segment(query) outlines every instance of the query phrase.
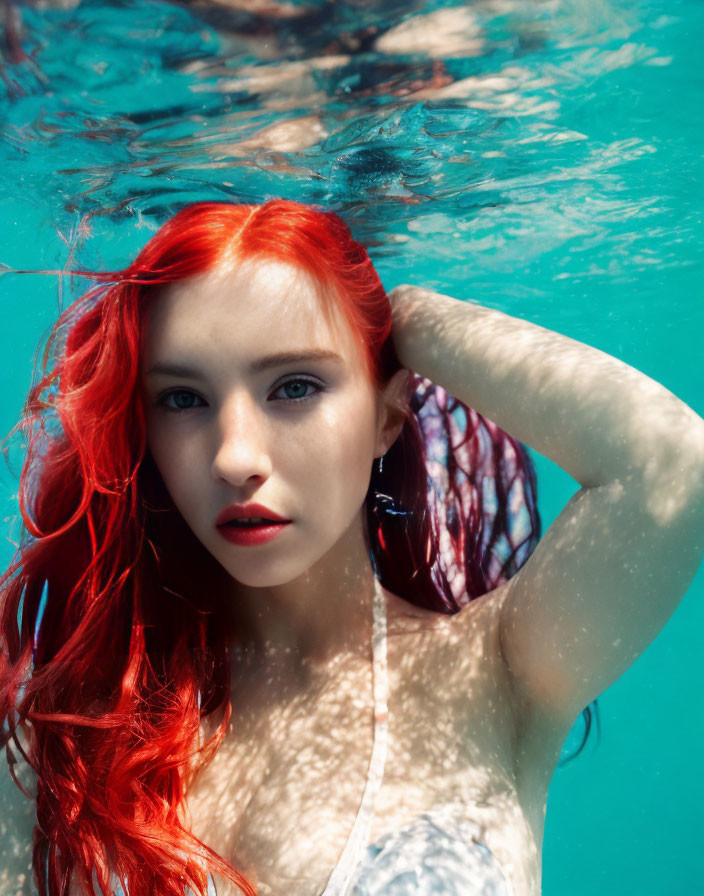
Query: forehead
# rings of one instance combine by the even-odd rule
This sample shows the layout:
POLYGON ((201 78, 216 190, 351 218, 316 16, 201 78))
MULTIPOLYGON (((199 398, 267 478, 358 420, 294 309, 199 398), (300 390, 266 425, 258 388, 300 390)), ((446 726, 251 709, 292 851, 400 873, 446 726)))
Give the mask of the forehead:
POLYGON ((260 260, 240 263, 229 261, 210 271, 168 286, 152 300, 146 322, 144 361, 148 364, 167 353, 202 351, 212 354, 222 351, 233 357, 252 358, 273 350, 293 350, 313 347, 334 349, 353 364, 360 362, 360 346, 333 299, 325 303, 321 296, 322 286, 303 270, 285 262, 260 260))

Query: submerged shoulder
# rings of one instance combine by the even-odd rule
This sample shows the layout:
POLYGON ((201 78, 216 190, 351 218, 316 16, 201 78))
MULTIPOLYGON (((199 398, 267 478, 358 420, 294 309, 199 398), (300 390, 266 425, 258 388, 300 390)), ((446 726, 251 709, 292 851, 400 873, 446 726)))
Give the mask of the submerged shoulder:
POLYGON ((496 665, 502 663, 500 639, 500 627, 501 607, 506 594, 506 583, 490 592, 471 600, 458 612, 451 615, 419 607, 385 590, 389 615, 389 635, 423 636, 429 651, 436 660, 435 651, 439 651, 455 665, 466 659, 482 659, 482 666, 493 675, 496 665))
POLYGON ((565 720, 526 702, 508 665, 502 643, 502 607, 509 594, 511 582, 509 581, 470 603, 451 619, 475 655, 482 657, 485 679, 490 678, 493 683, 487 694, 493 693, 498 702, 510 711, 515 774, 525 786, 541 794, 545 791, 559 759, 561 748, 571 728, 565 720))
POLYGON ((532 803, 540 804, 569 730, 561 723, 526 706, 516 688, 502 649, 501 631, 502 609, 509 593, 510 582, 505 582, 493 590, 471 600, 457 613, 448 615, 418 608, 396 596, 392 605, 398 612, 389 614, 389 635, 399 635, 397 660, 409 670, 404 678, 405 685, 427 698, 429 691, 433 694, 431 713, 451 711, 458 732, 471 732, 466 736, 477 739, 481 734, 493 752, 521 783, 532 803), (428 682, 436 682, 438 687, 428 686, 428 682))
POLYGON ((503 678, 500 674, 503 663, 500 633, 501 609, 507 593, 506 582, 493 590, 470 600, 459 612, 447 617, 448 632, 451 632, 453 647, 461 653, 469 653, 475 660, 480 659, 484 669, 499 686, 503 687, 503 678))
POLYGON ((481 702, 507 706, 511 696, 509 679, 505 672, 500 643, 500 613, 505 594, 505 586, 500 586, 492 591, 469 601, 460 611, 451 615, 419 608, 395 598, 399 605, 405 604, 406 611, 390 617, 389 635, 404 635, 405 654, 411 653, 413 657, 412 665, 415 672, 424 675, 425 679, 436 678, 442 681, 443 693, 449 699, 456 697, 460 708, 471 701, 475 710, 481 702))
POLYGON ((472 712, 484 708, 490 710, 502 734, 512 745, 516 770, 525 762, 526 745, 530 744, 530 764, 542 765, 544 761, 550 764, 568 732, 549 718, 538 717, 523 701, 507 664, 502 645, 502 608, 509 593, 509 581, 491 591, 471 600, 457 613, 437 623, 436 660, 445 670, 453 670, 446 683, 455 691, 460 703, 471 695, 472 712))
MULTIPOLYGON (((36 892, 32 868, 32 843, 33 829, 36 822, 36 809, 34 800, 28 799, 17 786, 12 779, 4 752, 0 756, 0 896, 34 896, 36 892)), ((20 769, 18 776, 29 792, 34 793, 30 771, 20 769)))

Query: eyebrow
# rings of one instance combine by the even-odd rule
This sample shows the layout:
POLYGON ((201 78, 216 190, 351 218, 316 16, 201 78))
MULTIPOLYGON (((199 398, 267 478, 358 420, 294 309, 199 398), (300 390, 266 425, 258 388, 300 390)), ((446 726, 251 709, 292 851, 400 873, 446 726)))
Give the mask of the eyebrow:
MULTIPOLYGON (((332 351, 320 349, 301 352, 285 352, 268 355, 255 360, 248 366, 249 372, 256 373, 274 367, 302 362, 315 361, 334 361, 343 364, 343 358, 338 354, 332 351)), ((165 362, 157 362, 146 371, 146 376, 157 374, 169 375, 176 377, 197 377, 201 374, 197 369, 181 364, 165 362)))

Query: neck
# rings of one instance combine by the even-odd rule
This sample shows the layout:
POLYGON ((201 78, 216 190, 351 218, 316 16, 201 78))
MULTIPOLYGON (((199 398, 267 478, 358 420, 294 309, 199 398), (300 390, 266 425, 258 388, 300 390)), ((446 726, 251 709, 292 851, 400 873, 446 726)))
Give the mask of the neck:
POLYGON ((343 656, 357 657, 366 661, 371 659, 372 606, 376 579, 369 559, 361 512, 343 537, 321 560, 296 579, 280 585, 257 588, 233 582, 229 601, 231 660, 233 664, 254 664, 296 673, 329 664, 343 656))

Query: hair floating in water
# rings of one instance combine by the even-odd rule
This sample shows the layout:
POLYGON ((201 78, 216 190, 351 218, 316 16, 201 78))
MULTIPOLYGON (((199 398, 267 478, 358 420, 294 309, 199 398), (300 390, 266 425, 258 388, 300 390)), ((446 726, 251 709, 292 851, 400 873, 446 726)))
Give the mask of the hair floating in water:
MULTIPOLYGON (((146 315, 164 287, 215 268, 218 264, 270 260, 289 263, 310 276, 324 311, 339 310, 358 339, 370 377, 379 387, 401 367, 391 340, 391 305, 367 252, 336 213, 277 198, 258 206, 211 202, 190 204, 163 224, 124 271, 67 271, 98 283, 62 312, 50 334, 18 427, 26 438, 18 494, 24 530, 14 559, 0 579, 0 715, 3 742, 12 767, 11 741, 37 775, 36 818, 32 865, 39 896, 63 896, 70 879, 109 894, 116 875, 128 896, 183 896, 185 889, 206 896, 207 872, 222 874, 246 896, 257 892, 244 874, 194 836, 183 820, 188 788, 222 743, 230 722, 230 648, 237 633, 227 630, 226 574, 190 530, 174 506, 148 450, 140 373, 146 315), (213 737, 201 745, 201 719, 217 721, 213 737), (17 734, 20 728, 28 735, 26 752, 17 734)), ((409 414, 399 438, 372 472, 365 510, 373 566, 384 587, 418 605, 449 614, 509 578, 525 561, 539 538, 534 471, 526 450, 511 437, 431 383, 417 376, 409 414)))

